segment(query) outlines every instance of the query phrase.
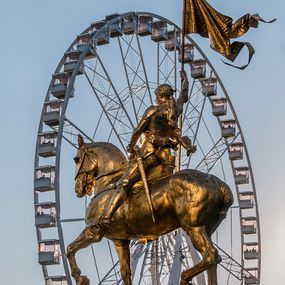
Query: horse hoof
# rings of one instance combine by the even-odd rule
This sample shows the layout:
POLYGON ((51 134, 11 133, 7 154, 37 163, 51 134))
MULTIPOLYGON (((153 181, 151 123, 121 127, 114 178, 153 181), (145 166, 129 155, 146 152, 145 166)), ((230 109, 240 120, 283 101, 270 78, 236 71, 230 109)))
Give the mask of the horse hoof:
POLYGON ((77 285, 89 285, 90 283, 89 279, 85 276, 79 276, 76 280, 77 285))

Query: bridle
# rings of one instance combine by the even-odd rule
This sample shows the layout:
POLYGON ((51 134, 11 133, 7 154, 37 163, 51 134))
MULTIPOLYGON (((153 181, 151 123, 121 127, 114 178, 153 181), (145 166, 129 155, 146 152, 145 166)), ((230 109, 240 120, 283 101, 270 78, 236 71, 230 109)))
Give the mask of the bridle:
POLYGON ((96 154, 88 151, 88 148, 83 145, 81 148, 83 151, 83 156, 79 167, 74 179, 76 180, 80 174, 84 174, 84 178, 82 182, 88 187, 88 186, 91 187, 93 186, 94 177, 95 167, 89 171, 82 170, 83 165, 86 158, 87 156, 91 161, 91 162, 97 165, 97 161, 95 157, 96 154))

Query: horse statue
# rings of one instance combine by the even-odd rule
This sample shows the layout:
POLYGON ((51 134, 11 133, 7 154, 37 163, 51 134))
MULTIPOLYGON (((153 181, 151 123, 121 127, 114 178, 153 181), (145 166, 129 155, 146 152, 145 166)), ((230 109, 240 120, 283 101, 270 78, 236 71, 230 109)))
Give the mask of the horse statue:
POLYGON ((195 276, 206 270, 208 274, 208 285, 217 285, 217 264, 222 260, 211 240, 211 236, 226 216, 227 212, 233 201, 233 196, 229 186, 216 177, 196 170, 187 169, 164 177, 149 185, 149 189, 155 218, 155 222, 153 222, 151 211, 144 191, 136 191, 128 196, 127 200, 120 206, 113 216, 110 227, 106 229, 98 226, 98 221, 115 190, 116 184, 128 163, 127 159, 119 149, 111 143, 105 142, 85 143, 82 138, 78 140, 79 149, 74 159, 77 166, 77 173, 75 179, 75 191, 78 197, 82 197, 90 193, 90 188, 94 189, 94 196, 88 206, 85 219, 86 227, 80 234, 67 248, 67 256, 71 270, 71 274, 75 280, 77 285, 89 285, 89 279, 82 274, 76 262, 75 255, 79 250, 99 241, 104 237, 113 241, 120 263, 121 276, 125 285, 132 285, 132 279, 130 265, 130 240, 143 238, 150 241, 177 229, 181 227, 190 238, 196 250, 202 254, 202 260, 191 268, 182 272, 180 285, 188 285, 195 276))

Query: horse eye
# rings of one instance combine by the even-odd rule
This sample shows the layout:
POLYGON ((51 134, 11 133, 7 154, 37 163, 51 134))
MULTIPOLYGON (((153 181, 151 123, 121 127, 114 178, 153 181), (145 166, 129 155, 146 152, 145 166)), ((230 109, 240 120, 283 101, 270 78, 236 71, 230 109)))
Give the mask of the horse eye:
POLYGON ((74 157, 74 160, 75 164, 78 164, 80 160, 80 158, 78 157, 74 157))

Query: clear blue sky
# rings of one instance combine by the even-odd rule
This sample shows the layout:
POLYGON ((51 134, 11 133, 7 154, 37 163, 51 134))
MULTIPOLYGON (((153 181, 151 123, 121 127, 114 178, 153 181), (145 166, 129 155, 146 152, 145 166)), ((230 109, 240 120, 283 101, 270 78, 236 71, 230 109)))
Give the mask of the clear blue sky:
MULTIPOLYGON (((61 56, 76 36, 93 22, 115 12, 136 11, 147 11, 157 13, 181 24, 181 0, 140 1, 122 0, 97 1, 93 0, 77 1, 71 0, 31 1, 3 0, 0 5, 1 63, 0 89, 1 107, 0 117, 1 127, 1 163, 0 170, 1 184, 0 197, 1 233, 0 237, 1 251, 1 264, 0 268, 1 284, 9 285, 18 284, 24 285, 43 284, 42 272, 37 262, 37 244, 34 225, 33 198, 33 165, 35 144, 39 119, 46 91, 52 74, 61 56)), ((245 38, 251 41, 255 47, 256 53, 250 66, 243 72, 228 67, 222 64, 219 56, 209 49, 207 40, 197 40, 214 65, 228 90, 243 129, 253 166, 257 186, 262 235, 262 284, 283 284, 285 263, 284 250, 285 223, 283 219, 285 215, 284 164, 285 117, 284 113, 285 99, 284 93, 285 15, 285 4, 283 0, 245 1, 240 0, 232 1, 210 1, 219 11, 236 18, 248 12, 253 13, 257 12, 266 19, 278 18, 277 22, 271 25, 261 24, 259 30, 251 30, 245 38)))

